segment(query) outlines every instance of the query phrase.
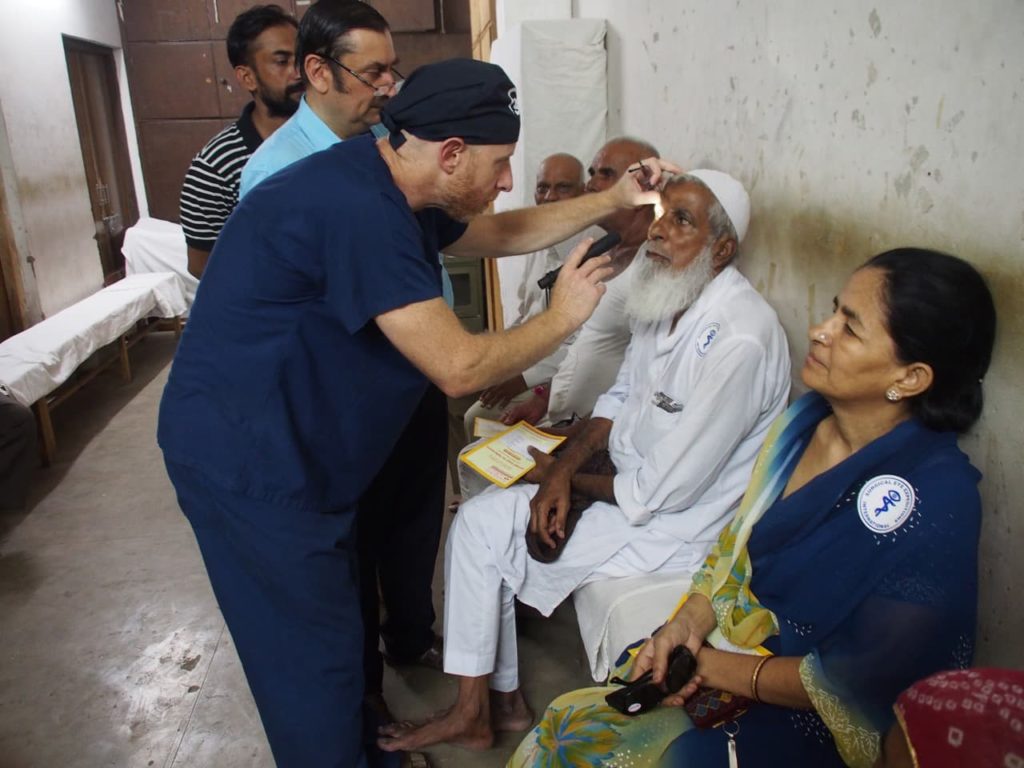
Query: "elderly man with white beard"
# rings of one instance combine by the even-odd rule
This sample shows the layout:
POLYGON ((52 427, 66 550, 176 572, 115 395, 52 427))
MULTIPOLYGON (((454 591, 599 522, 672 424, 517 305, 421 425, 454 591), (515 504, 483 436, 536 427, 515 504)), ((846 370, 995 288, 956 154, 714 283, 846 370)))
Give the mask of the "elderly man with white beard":
POLYGON ((464 504, 451 529, 446 548, 445 671, 459 677, 458 699, 450 711, 418 727, 403 723, 384 727, 380 744, 383 749, 413 749, 444 741, 481 750, 492 745, 494 731, 526 729, 533 716, 519 688, 514 597, 548 615, 577 588, 592 581, 654 572, 688 574, 698 567, 737 507, 770 424, 785 408, 790 384, 790 365, 786 337, 774 311, 732 264, 749 222, 749 197, 739 181, 719 171, 697 170, 668 179, 660 196, 663 213, 650 225, 646 252, 634 278, 625 309, 633 320, 633 336, 613 387, 599 399, 590 419, 567 442, 558 459, 535 453, 537 464, 524 483, 504 490, 492 488, 464 504))

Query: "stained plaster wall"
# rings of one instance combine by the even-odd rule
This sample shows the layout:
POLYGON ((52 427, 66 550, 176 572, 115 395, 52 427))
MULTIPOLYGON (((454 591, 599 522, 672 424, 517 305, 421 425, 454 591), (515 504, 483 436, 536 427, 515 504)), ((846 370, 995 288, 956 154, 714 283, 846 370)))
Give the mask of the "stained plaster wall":
POLYGON ((37 292, 29 301, 30 323, 40 320, 38 312, 48 316, 97 290, 103 282, 80 143, 78 136, 62 38, 64 34, 117 49, 115 53, 140 211, 145 209, 133 122, 128 101, 116 7, 112 0, 49 0, 35 3, 0 2, 0 97, 14 174, 20 221, 12 222, 26 233, 22 256, 25 290, 37 292))
POLYGON ((1024 581, 1024 474, 1017 469, 1024 451, 1024 411, 1019 381, 1024 380, 1024 155, 1020 136, 1024 118, 1024 5, 1017 0, 985 0, 979 3, 854 0, 809 3, 792 0, 691 0, 573 0, 576 18, 608 18, 610 136, 625 132, 652 139, 665 154, 690 167, 709 165, 730 171, 749 185, 754 205, 754 222, 739 265, 778 310, 789 335, 796 372, 805 353, 807 325, 826 314, 845 277, 865 258, 885 248, 912 243, 950 251, 969 259, 985 273, 995 294, 1000 323, 994 364, 985 382, 987 404, 982 422, 960 442, 981 470, 985 517, 981 548, 982 593, 978 661, 1024 667, 1024 617, 1019 590, 1024 581))

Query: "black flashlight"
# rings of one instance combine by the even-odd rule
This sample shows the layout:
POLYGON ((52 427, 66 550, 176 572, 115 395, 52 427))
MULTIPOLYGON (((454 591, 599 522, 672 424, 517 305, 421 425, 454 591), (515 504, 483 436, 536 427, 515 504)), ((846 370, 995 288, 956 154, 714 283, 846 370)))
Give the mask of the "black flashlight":
MULTIPOLYGON (((621 237, 618 233, 610 232, 593 243, 592 243, 580 261, 580 265, 591 259, 601 255, 617 245, 621 242, 621 237)), ((559 267, 550 271, 538 280, 538 286, 542 289, 547 290, 553 286, 562 267, 559 267)))

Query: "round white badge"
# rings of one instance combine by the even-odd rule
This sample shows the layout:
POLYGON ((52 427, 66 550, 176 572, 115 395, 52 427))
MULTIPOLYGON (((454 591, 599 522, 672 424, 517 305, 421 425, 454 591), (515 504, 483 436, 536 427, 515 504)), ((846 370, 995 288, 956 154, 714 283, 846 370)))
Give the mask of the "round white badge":
POLYGON ((916 500, 912 486, 903 478, 893 475, 880 475, 866 482, 858 494, 857 505, 860 519, 869 530, 881 534, 891 533, 903 525, 913 512, 916 500))
POLYGON ((703 328, 699 333, 696 340, 696 351, 699 357, 704 357, 708 350, 720 331, 720 324, 717 322, 712 322, 703 328))

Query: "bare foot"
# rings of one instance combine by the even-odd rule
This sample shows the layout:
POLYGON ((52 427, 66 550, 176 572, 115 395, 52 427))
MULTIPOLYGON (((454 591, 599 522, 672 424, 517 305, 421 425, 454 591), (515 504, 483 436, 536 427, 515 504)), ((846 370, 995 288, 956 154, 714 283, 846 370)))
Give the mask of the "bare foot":
POLYGON ((394 723, 379 728, 378 746, 384 751, 417 750, 439 743, 450 743, 470 750, 481 751, 488 749, 493 745, 494 737, 487 712, 483 710, 469 711, 461 711, 453 708, 418 725, 408 722, 394 723))
POLYGON ((491 690, 490 695, 491 725, 494 731, 519 732, 529 730, 534 721, 534 714, 528 705, 520 689, 508 693, 491 690))

